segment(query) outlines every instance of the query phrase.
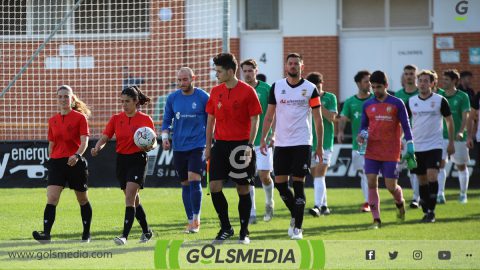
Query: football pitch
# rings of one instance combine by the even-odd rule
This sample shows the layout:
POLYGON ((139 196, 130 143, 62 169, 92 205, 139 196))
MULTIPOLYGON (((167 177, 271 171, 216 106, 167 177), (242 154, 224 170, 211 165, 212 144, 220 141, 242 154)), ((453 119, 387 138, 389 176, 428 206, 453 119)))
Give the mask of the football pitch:
MULTIPOLYGON (((33 242, 31 234, 33 230, 43 230, 42 220, 44 207, 46 202, 46 189, 1 189, 0 251, 5 251, 9 243, 20 243, 11 249, 19 251, 26 248, 34 250, 43 249, 49 246, 58 247, 63 241, 86 250, 107 250, 126 253, 121 257, 126 261, 121 268, 153 268, 152 253, 155 241, 143 245, 137 243, 141 233, 141 229, 137 222, 133 226, 127 245, 119 247, 114 244, 113 238, 121 233, 123 227, 124 209, 124 195, 119 188, 89 188, 89 195, 93 210, 93 216, 91 229, 92 242, 79 244, 82 228, 80 216, 80 210, 73 191, 65 188, 57 207, 56 218, 52 231, 52 244, 42 245, 33 242), (131 260, 135 256, 141 259, 131 260)), ((423 215, 420 209, 407 209, 406 220, 403 224, 396 224, 395 207, 391 196, 386 189, 380 189, 382 226, 379 230, 368 230, 372 218, 370 213, 360 213, 359 209, 362 201, 361 189, 328 189, 328 199, 331 215, 314 218, 306 212, 304 222, 304 239, 311 240, 480 240, 480 190, 469 190, 469 203, 461 205, 457 200, 458 190, 447 190, 446 195, 447 203, 436 207, 437 222, 433 224, 423 224, 419 222, 423 215)), ((219 223, 210 198, 204 189, 200 232, 196 234, 183 234, 186 223, 180 188, 147 188, 141 191, 141 200, 147 215, 148 222, 154 233, 154 240, 212 240, 219 229, 219 223)), ((256 188, 257 223, 249 226, 252 243, 261 240, 275 241, 288 239, 289 213, 275 190, 275 216, 269 223, 263 221, 264 205, 264 193, 262 188, 256 188)), ((225 188, 224 192, 229 203, 229 214, 236 233, 234 239, 238 238, 239 224, 237 207, 238 197, 234 188, 225 188)), ((80 264, 83 268, 108 269, 118 269, 118 261, 106 260, 100 264, 79 259, 80 264)), ((24 261, 10 260, 3 255, 0 258, 0 269, 19 269, 24 261)), ((26 268, 53 268, 47 262, 36 259, 26 268)), ((312 206, 313 196, 313 189, 306 188, 307 208, 312 206)), ((411 190, 405 189, 404 194, 407 199, 411 198, 411 190)), ((71 268, 66 263, 63 268, 71 268)))
MULTIPOLYGON (((362 198, 360 189, 328 189, 328 199, 331 215, 314 218, 306 212, 304 222, 304 238, 309 239, 320 239, 357 240, 361 239, 382 240, 396 239, 409 240, 459 240, 480 239, 480 190, 469 190, 469 203, 464 205, 457 202, 457 190, 447 190, 446 197, 448 202, 444 205, 438 205, 436 210, 437 220, 436 224, 422 224, 418 221, 424 216, 420 209, 407 209, 405 224, 396 224, 394 202, 386 189, 380 189, 382 228, 378 230, 367 230, 373 218, 370 213, 359 213, 362 198)), ((140 194, 150 227, 154 230, 156 239, 212 240, 219 229, 219 222, 211 201, 211 197, 206 195, 206 189, 203 193, 201 220, 201 231, 197 234, 183 234, 186 221, 180 188, 145 188, 140 194)), ((46 189, 2 189, 1 194, 2 202, 0 240, 30 240, 32 230, 43 230, 43 212, 46 202, 46 189)), ((124 207, 124 195, 119 188, 90 188, 88 192, 93 211, 93 216, 91 228, 92 240, 111 240, 123 230, 124 207)), ((264 194, 262 188, 256 188, 256 200, 258 223, 249 227, 252 241, 270 239, 288 240, 287 231, 289 224, 289 212, 275 190, 275 215, 271 222, 264 222, 262 218, 264 211, 264 194)), ((62 193, 56 214, 56 218, 52 231, 52 240, 75 240, 81 238, 82 226, 80 216, 80 210, 73 191, 65 189, 62 193)), ((238 233, 239 225, 237 206, 238 197, 234 188, 225 188, 224 192, 229 203, 229 215, 234 228, 238 233)), ((142 228, 135 222, 130 235, 131 240, 139 238, 142 228)), ((313 205, 313 189, 306 188, 307 208, 313 205)), ((405 189, 405 198, 411 198, 410 190, 405 189)))

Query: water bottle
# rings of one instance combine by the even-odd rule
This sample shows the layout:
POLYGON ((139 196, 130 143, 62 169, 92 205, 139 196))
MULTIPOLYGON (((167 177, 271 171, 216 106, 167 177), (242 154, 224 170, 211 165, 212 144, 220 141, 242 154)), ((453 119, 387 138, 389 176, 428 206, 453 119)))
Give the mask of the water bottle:
POLYGON ((358 153, 361 155, 365 155, 366 149, 367 148, 368 132, 367 130, 363 130, 360 132, 360 136, 364 139, 364 142, 361 144, 359 144, 358 153))

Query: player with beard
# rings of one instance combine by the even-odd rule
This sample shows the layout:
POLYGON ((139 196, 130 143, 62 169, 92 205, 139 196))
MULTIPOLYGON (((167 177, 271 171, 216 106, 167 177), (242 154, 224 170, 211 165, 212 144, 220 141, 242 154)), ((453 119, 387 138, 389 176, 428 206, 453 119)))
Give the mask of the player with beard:
POLYGON ((311 160, 312 134, 312 115, 313 115, 318 142, 315 150, 318 160, 323 160, 323 128, 320 96, 314 84, 301 77, 304 66, 302 56, 297 53, 289 53, 286 59, 285 70, 288 76, 274 83, 270 91, 269 103, 262 130, 261 149, 262 154, 266 155, 267 149, 266 139, 275 117, 275 137, 274 163, 275 185, 282 199, 289 210, 291 218, 288 233, 292 240, 303 239, 302 227, 306 200, 305 198, 304 185, 305 177, 309 172, 311 160), (289 189, 288 182, 290 176, 292 176, 294 193, 289 189))
MULTIPOLYGON (((459 201, 462 203, 467 203, 467 195, 469 176, 467 164, 470 159, 468 149, 466 143, 467 135, 466 130, 470 109, 470 102, 468 94, 455 88, 460 76, 457 70, 453 69, 443 71, 443 84, 445 87, 445 91, 443 95, 448 102, 454 123, 454 128, 455 140, 454 144, 455 148, 455 153, 451 158, 457 167, 461 193, 460 191, 459 201)), ((437 203, 443 204, 446 203, 444 192, 446 179, 445 164, 447 161, 448 131, 444 122, 443 133, 444 142, 442 154, 442 161, 440 165, 440 170, 438 178, 438 182, 439 188, 437 198, 437 203)))
MULTIPOLYGON (((414 65, 406 65, 403 70, 404 71, 402 77, 403 84, 403 88, 395 92, 395 97, 400 98, 406 105, 409 99, 414 96, 418 95, 418 88, 416 82, 416 75, 418 68, 414 65)), ((410 171, 410 181, 413 192, 413 196, 412 200, 410 204, 410 208, 418 208, 420 199, 418 183, 417 176, 410 171)), ((402 144, 406 143, 402 140, 402 144)))
POLYGON ((182 188, 182 198, 188 222, 184 233, 195 233, 199 232, 200 226, 200 214, 202 198, 201 175, 205 167, 205 162, 203 154, 206 140, 205 134, 207 117, 205 110, 209 95, 203 90, 194 86, 195 76, 193 70, 188 67, 183 67, 178 71, 177 78, 179 89, 168 96, 164 111, 164 115, 162 125, 162 146, 164 150, 168 150, 173 147, 173 155, 174 165, 181 182, 182 188), (170 125, 173 119, 173 129, 172 146, 169 141, 170 125))
POLYGON ((361 187, 365 202, 361 205, 360 212, 370 212, 370 207, 368 203, 368 181, 364 171, 364 155, 361 155, 358 151, 359 147, 355 137, 359 132, 360 129, 363 104, 374 96, 371 91, 370 72, 366 70, 361 70, 354 76, 354 80, 357 85, 358 93, 345 101, 341 112, 338 126, 339 130, 337 136, 338 143, 343 143, 344 139, 344 130, 347 122, 350 122, 351 126, 352 142, 352 165, 355 171, 359 174, 361 181, 361 187))
MULTIPOLYGON (((335 94, 323 90, 324 79, 323 74, 316 72, 311 72, 306 77, 306 79, 315 85, 319 93, 322 105, 321 109, 322 111, 324 131, 323 148, 323 160, 316 160, 316 152, 312 152, 311 166, 312 170, 311 174, 313 178, 314 186, 314 207, 308 210, 313 217, 318 217, 321 215, 329 215, 330 211, 327 200, 327 190, 325 178, 329 166, 330 166, 333 149, 334 139, 334 122, 338 113, 337 108, 337 100, 335 94)), ((312 132, 313 140, 313 149, 316 149, 317 140, 315 132, 312 132)))
POLYGON ((412 128, 416 146, 417 167, 411 171, 417 174, 420 186, 419 188, 422 204, 421 204, 424 215, 422 222, 431 223, 435 222, 435 209, 438 190, 438 171, 442 156, 442 151, 444 143, 442 134, 443 129, 442 119, 445 119, 446 125, 448 132, 448 145, 446 149, 447 154, 451 155, 455 152, 454 145, 454 125, 452 115, 448 101, 443 97, 432 92, 432 88, 434 83, 434 75, 428 70, 424 70, 418 74, 419 95, 411 98, 407 105, 407 109, 412 120, 412 128))
MULTIPOLYGON (((273 217, 274 206, 273 193, 274 184, 270 174, 273 170, 273 154, 272 149, 273 147, 274 137, 271 129, 267 137, 267 141, 269 145, 266 156, 260 154, 260 150, 261 128, 259 128, 254 144, 255 148, 258 175, 262 183, 263 188, 265 192, 265 208, 264 221, 270 221, 273 217)), ((248 59, 243 61, 240 66, 245 82, 254 88, 256 92, 262 107, 262 113, 259 119, 259 127, 262 127, 268 104, 268 100, 270 89, 270 85, 257 79, 258 71, 258 65, 254 59, 248 59)), ((250 194, 252 201, 252 207, 250 215, 250 223, 252 224, 256 223, 255 185, 250 185, 250 194)))

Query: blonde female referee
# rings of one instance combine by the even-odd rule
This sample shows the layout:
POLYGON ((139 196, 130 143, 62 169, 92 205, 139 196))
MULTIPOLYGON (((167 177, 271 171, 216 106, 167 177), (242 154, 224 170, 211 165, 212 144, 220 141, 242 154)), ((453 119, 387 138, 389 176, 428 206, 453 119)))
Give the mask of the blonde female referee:
POLYGON ((44 231, 34 231, 32 234, 34 239, 42 243, 49 243, 51 238, 50 233, 55 219, 56 211, 56 207, 59 201, 61 193, 66 185, 75 191, 76 197, 81 209, 81 213, 83 228, 82 241, 90 242, 90 227, 92 216, 92 209, 88 199, 87 191, 88 187, 88 181, 87 162, 82 156, 88 145, 89 129, 87 121, 90 111, 86 105, 74 95, 71 87, 67 85, 62 85, 57 90, 57 101, 60 112, 51 117, 48 122, 49 159, 48 164, 49 173, 47 191, 47 204, 44 211, 44 231))

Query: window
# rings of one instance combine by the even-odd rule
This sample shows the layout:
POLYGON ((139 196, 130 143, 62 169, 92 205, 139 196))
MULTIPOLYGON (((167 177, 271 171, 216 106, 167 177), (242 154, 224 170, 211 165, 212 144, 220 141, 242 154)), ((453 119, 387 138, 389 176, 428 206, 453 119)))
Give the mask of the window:
MULTIPOLYGON (((29 10, 29 14, 31 19, 29 24, 27 28, 31 34, 37 35, 39 34, 43 35, 51 33, 55 28, 62 20, 62 19, 68 12, 67 8, 66 1, 62 0, 30 0, 31 4, 29 10)), ((64 24, 59 30, 58 34, 65 34, 68 24, 64 24)))
POLYGON ((430 22, 429 9, 429 0, 390 0, 390 27, 419 27, 423 26, 428 27, 430 22))
POLYGON ((26 0, 18 1, 20 0, 2 0, 2 4, 0 6, 0 35, 22 35, 26 34, 26 0))
POLYGON ((343 7, 342 22, 343 28, 373 28, 384 27, 385 15, 385 4, 384 0, 343 0, 343 7))
POLYGON ((109 18, 108 13, 108 5, 102 3, 100 4, 94 0, 84 0, 84 4, 83 4, 75 11, 74 18, 75 33, 84 34, 108 33, 109 18))
POLYGON ((108 4, 100 3, 96 0, 85 0, 84 4, 75 12, 75 33, 134 33, 149 32, 149 1, 147 0, 140 1, 116 0, 110 0, 108 4))
POLYGON ((136 1, 122 0, 111 0, 111 10, 112 24, 111 28, 113 33, 132 32, 148 32, 149 22, 149 0, 136 1))
MULTIPOLYGON (((115 34, 148 33, 150 25, 150 0, 106 0, 102 1, 94 0, 84 0, 81 4, 59 29, 58 35, 79 35, 86 34, 90 35, 101 34, 115 34)), ((2 25, 0 27, 0 35, 47 35, 51 33, 63 19, 75 6, 76 0, 8 0, 7 3, 0 6, 0 12, 2 25)))
POLYGON ((430 20, 432 0, 345 0, 341 0, 341 29, 384 29, 413 28, 431 28, 430 20))
POLYGON ((246 8, 246 30, 274 30, 279 29, 279 7, 278 0, 245 0, 246 8))

